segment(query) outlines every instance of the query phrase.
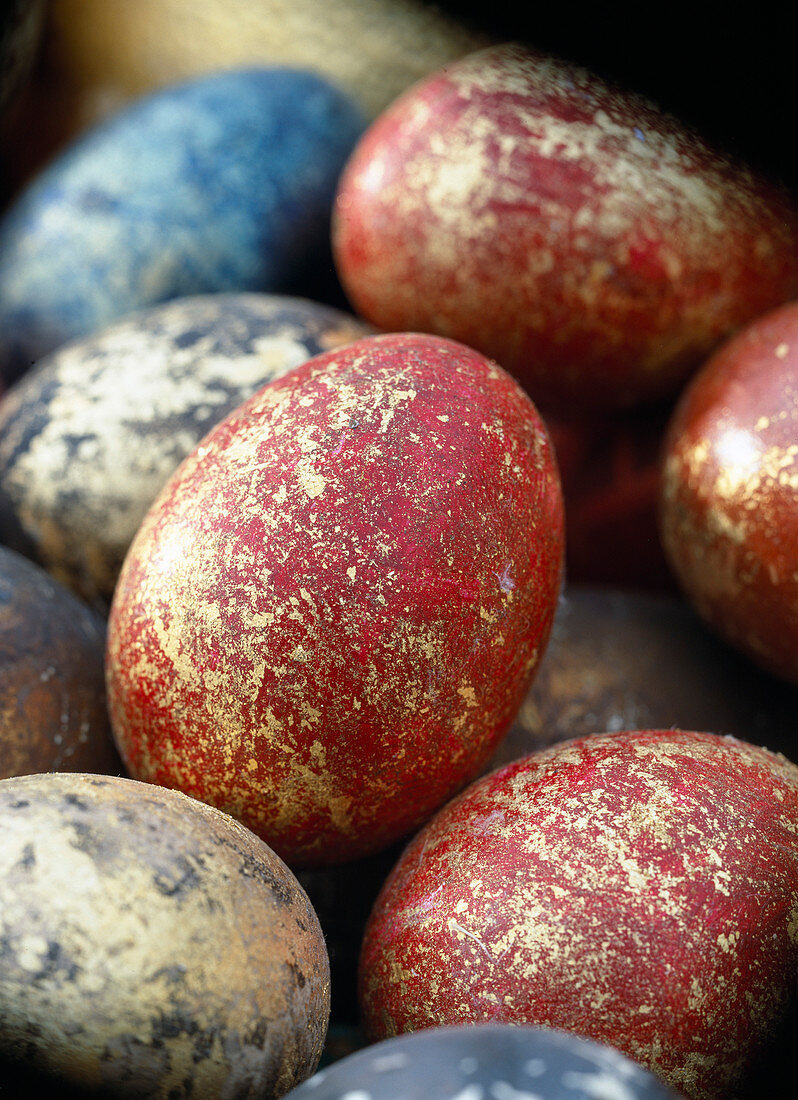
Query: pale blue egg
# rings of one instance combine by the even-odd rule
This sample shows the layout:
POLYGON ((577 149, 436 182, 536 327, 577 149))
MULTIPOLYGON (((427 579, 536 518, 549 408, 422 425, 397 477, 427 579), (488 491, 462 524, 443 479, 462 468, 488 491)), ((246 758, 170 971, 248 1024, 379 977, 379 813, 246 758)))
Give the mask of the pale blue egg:
POLYGON ((263 68, 221 72, 167 88, 141 100, 80 139, 35 180, 11 208, 0 225, 0 378, 11 381, 42 355, 70 339, 83 336, 137 309, 188 294, 231 291, 299 292, 317 277, 316 267, 329 265, 329 219, 340 170, 366 124, 358 108, 345 94, 315 74, 287 69, 263 68))

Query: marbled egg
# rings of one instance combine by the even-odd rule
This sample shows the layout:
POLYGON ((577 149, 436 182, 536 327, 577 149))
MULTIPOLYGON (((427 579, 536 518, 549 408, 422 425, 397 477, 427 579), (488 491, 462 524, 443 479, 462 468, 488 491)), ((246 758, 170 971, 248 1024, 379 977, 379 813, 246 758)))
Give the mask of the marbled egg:
POLYGON ((34 1071, 50 1081, 43 1095, 60 1095, 60 1085, 83 1088, 85 1095, 146 1098, 205 1097, 276 1098, 312 1074, 319 1061, 329 1012, 329 969, 322 931, 309 900, 289 870, 264 843, 224 814, 175 792, 121 778, 50 774, 0 781, 0 944, 0 1059, 5 1087, 34 1071))
POLYGON ((503 44, 453 62, 405 93, 380 115, 359 142, 342 176, 334 216, 335 255, 341 279, 356 310, 381 328, 433 332, 459 340, 485 353, 515 374, 540 407, 618 407, 673 392, 714 346, 745 322, 798 294, 798 212, 790 197, 740 163, 733 162, 641 97, 619 90, 588 71, 517 44, 503 44))
POLYGON ((318 1073, 288 1095, 293 1100, 467 1100, 678 1100, 678 1095, 654 1075, 614 1049, 567 1032, 536 1027, 495 1023, 460 1027, 435 1028, 388 1039, 353 1054, 318 1073))
POLYGON ((67 586, 106 610, 125 553, 148 507, 178 464, 222 418, 262 386, 315 355, 365 335, 370 328, 338 309, 298 298, 252 294, 218 294, 179 299, 136 314, 49 355, 14 386, 0 406, 0 539, 39 562, 67 586))
POLYGON ((103 669, 106 625, 95 613, 38 567, 7 548, 0 546, 0 778, 47 771, 120 773, 123 769, 111 737, 106 705, 103 669))
POLYGON ((215 73, 153 93, 86 134, 29 185, 8 211, 0 227, 0 376, 13 378, 48 351, 137 309, 179 296, 220 291, 293 291, 305 279, 329 267, 329 216, 339 172, 364 124, 359 110, 344 93, 314 74, 286 69, 262 68, 215 73))

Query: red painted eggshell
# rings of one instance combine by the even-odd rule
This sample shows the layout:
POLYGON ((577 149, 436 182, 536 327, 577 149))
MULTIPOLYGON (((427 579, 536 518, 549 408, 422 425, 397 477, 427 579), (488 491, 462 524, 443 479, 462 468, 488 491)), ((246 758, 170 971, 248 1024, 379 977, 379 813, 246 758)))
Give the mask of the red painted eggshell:
POLYGON ((661 518, 663 545, 676 577, 703 617, 723 636, 769 671, 798 684, 798 303, 768 313, 727 343, 702 369, 683 396, 670 423, 665 444, 661 518))
POLYGON ((361 1001, 366 1029, 372 1039, 427 1027, 491 1020, 558 1027, 616 1047, 695 1100, 729 1095, 735 1078, 782 1009, 798 978, 798 768, 783 757, 731 738, 681 731, 632 731, 578 739, 521 759, 479 780, 441 810, 408 847, 383 888, 367 927, 361 959, 361 1001))
POLYGON ((354 859, 408 834, 483 766, 515 715, 546 644, 560 587, 563 519, 559 481, 547 433, 531 401, 503 369, 462 345, 430 335, 372 336, 313 359, 265 388, 223 421, 183 463, 142 525, 122 570, 111 610, 107 667, 112 726, 131 775, 183 790, 238 817, 296 865, 354 859))
POLYGON ((340 182, 335 212, 334 245, 339 275, 357 311, 385 330, 416 329, 453 337, 491 356, 516 375, 540 405, 623 406, 672 391, 711 349, 739 326, 798 293, 798 218, 789 198, 741 164, 734 163, 642 98, 616 89, 584 70, 512 43, 488 48, 448 65, 404 94, 377 119, 358 143, 340 182))

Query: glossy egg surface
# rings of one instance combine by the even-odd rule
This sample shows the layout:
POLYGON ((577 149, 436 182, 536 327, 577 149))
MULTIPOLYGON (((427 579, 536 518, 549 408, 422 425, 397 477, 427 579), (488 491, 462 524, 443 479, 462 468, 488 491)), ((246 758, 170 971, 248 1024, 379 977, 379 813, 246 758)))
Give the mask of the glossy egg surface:
POLYGON ((123 568, 111 610, 107 666, 112 723, 124 758, 135 776, 185 790, 238 816, 291 862, 335 862, 372 852, 411 831, 482 766, 513 718, 546 645, 559 589, 562 564, 562 504, 558 476, 546 430, 529 398, 500 367, 460 344, 432 336, 397 334, 369 337, 309 361, 266 387, 222 422, 182 464, 141 526, 123 568))
POLYGON ((745 167, 731 161, 642 98, 616 89, 584 70, 512 43, 482 50, 452 63, 410 89, 377 118, 358 144, 341 179, 334 217, 335 255, 340 276, 357 311, 381 328, 429 331, 461 340, 495 359, 517 376, 540 406, 596 408, 628 405, 673 391, 710 350, 737 327, 798 293, 798 216, 791 200, 745 167))
POLYGON ((669 425, 664 447, 661 525, 664 548, 678 581, 704 618, 727 639, 762 666, 793 683, 798 683, 798 305, 790 304, 759 318, 727 344, 705 365, 684 394, 669 425))
POLYGON ((637 1100, 678 1100, 677 1095, 656 1077, 613 1049, 558 1030, 493 1023, 473 1026, 430 1029, 382 1041, 325 1068, 290 1094, 292 1100, 398 1100, 482 1100, 489 1097, 498 1100, 637 1100))
POLYGON ((618 1048, 693 1099, 726 1096, 792 994, 798 972, 798 768, 783 757, 736 740, 703 733, 665 730, 620 732, 570 741, 507 765, 479 780, 445 806, 408 846, 377 899, 364 939, 360 978, 361 1003, 366 1029, 372 1040, 427 1027, 483 1021, 504 1021, 562 1028, 618 1048))

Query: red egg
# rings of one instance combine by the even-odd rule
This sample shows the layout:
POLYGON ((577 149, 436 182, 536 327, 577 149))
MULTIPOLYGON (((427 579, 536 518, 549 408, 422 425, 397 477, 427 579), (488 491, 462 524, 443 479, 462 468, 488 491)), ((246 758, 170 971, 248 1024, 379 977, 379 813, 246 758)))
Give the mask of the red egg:
POLYGON ((107 665, 110 707, 115 737, 132 776, 183 790, 236 816, 293 864, 335 862, 375 851, 414 829, 485 764, 519 707, 548 639, 561 580, 564 525, 560 485, 548 435, 531 401, 506 372, 471 349, 438 337, 401 334, 369 338, 315 358, 262 390, 214 429, 175 474, 146 518, 124 564, 110 615, 107 665))
POLYGON ((558 1027, 618 1048, 694 1099, 724 1096, 782 1008, 798 977, 798 768, 783 757, 731 738, 681 731, 635 731, 582 738, 518 760, 476 782, 441 810, 409 845, 383 888, 367 926, 361 958, 360 993, 365 1025, 372 1040, 420 1028, 491 1020, 558 1027))
POLYGON ((405 93, 377 119, 358 144, 341 180, 335 211, 334 244, 339 275, 356 309, 383 330, 414 329, 454 337, 494 358, 518 377, 537 402, 566 407, 621 406, 669 392, 733 329, 798 293, 798 216, 788 198, 746 167, 732 162, 641 97, 621 91, 583 70, 514 44, 492 47, 447 66, 405 93))
POLYGON ((798 303, 770 312, 726 344, 704 367, 684 394, 669 425, 665 448, 661 517, 663 545, 677 579, 702 616, 729 641, 773 673, 798 684, 798 303))

